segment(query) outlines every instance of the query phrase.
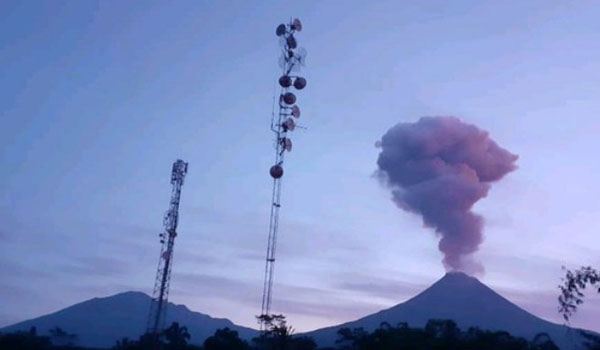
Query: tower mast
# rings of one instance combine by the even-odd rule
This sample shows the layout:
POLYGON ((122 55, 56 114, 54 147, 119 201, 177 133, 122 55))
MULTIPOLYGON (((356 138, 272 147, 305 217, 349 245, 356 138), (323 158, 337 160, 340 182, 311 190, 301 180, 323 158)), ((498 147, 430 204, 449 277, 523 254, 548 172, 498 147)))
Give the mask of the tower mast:
POLYGON ((276 247, 279 224, 279 213, 281 206, 281 188, 283 172, 284 153, 292 151, 292 144, 288 132, 293 131, 296 127, 295 119, 300 118, 300 108, 295 104, 297 96, 289 90, 292 86, 298 90, 302 90, 306 85, 306 79, 295 74, 305 62, 306 52, 303 48, 298 48, 296 39, 294 35, 302 30, 302 23, 297 18, 287 24, 280 24, 276 30, 276 34, 280 39, 282 54, 279 61, 282 71, 282 75, 279 79, 280 91, 278 104, 279 108, 278 115, 273 111, 271 122, 271 129, 275 134, 275 163, 270 169, 270 174, 273 179, 273 183, 270 218, 263 290, 261 315, 258 317, 262 330, 271 315, 271 307, 276 247))
POLYGON ((166 213, 164 219, 164 225, 165 231, 159 234, 161 246, 161 248, 153 293, 149 315, 147 323, 147 333, 152 334, 156 340, 160 332, 164 325, 166 314, 166 308, 168 300, 169 288, 173 256, 174 241, 177 234, 177 230, 181 190, 188 167, 188 163, 178 160, 173 163, 171 178, 172 192, 169 208, 166 213))

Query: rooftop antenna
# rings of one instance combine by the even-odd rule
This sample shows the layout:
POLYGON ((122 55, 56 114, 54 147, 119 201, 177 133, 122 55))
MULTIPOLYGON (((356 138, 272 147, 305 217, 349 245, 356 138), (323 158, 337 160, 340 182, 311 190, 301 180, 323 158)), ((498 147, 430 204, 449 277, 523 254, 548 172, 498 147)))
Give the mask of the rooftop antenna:
POLYGON ((188 167, 188 163, 178 159, 173 163, 171 176, 172 192, 169 208, 166 213, 164 219, 164 225, 165 231, 159 234, 161 248, 153 293, 149 315, 147 323, 147 333, 152 335, 157 345, 158 343, 158 338, 165 322, 171 272, 173 257, 174 240, 177 235, 178 215, 181 190, 188 167))
POLYGON ((271 317, 271 309, 274 268, 279 220, 279 213, 281 206, 281 185, 283 173, 284 153, 292 151, 292 142, 289 133, 297 127, 296 120, 301 116, 300 109, 296 104, 296 96, 290 89, 301 90, 306 86, 306 79, 295 74, 305 63, 307 53, 303 47, 299 49, 295 35, 303 29, 300 20, 296 18, 287 24, 280 24, 276 29, 276 35, 280 38, 281 54, 279 61, 279 65, 282 70, 282 74, 278 81, 281 88, 278 101, 279 113, 272 112, 271 129, 275 134, 275 163, 270 169, 270 174, 273 179, 273 187, 266 259, 261 313, 258 320, 263 331, 271 317))

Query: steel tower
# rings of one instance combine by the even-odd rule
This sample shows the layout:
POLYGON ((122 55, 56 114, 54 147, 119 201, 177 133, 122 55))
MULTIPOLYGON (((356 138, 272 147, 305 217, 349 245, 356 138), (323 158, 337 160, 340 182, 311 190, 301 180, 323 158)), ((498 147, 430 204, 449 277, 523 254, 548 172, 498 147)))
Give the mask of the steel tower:
POLYGON ((271 120, 271 129, 275 134, 275 163, 270 169, 270 174, 273 179, 272 197, 264 280, 261 313, 258 317, 262 330, 266 319, 271 316, 271 307, 276 247, 279 222, 279 213, 281 206, 281 188, 283 172, 284 152, 292 150, 292 144, 288 132, 293 131, 296 127, 295 119, 300 118, 300 108, 295 104, 297 96, 289 90, 293 87, 297 90, 302 90, 306 85, 306 79, 295 74, 305 62, 306 52, 303 48, 298 48, 295 33, 302 31, 302 24, 297 18, 287 24, 280 24, 276 30, 276 35, 280 37, 281 55, 279 62, 283 75, 279 78, 280 92, 278 100, 279 111, 276 115, 274 110, 271 120))
POLYGON ((168 300, 169 288, 173 256, 174 241, 177 235, 178 215, 181 190, 188 167, 188 163, 178 160, 173 163, 171 178, 172 192, 169 208, 164 217, 164 225, 165 231, 159 234, 161 246, 161 250, 158 265, 153 293, 149 315, 147 323, 147 332, 157 338, 164 325, 166 314, 166 308, 168 300))

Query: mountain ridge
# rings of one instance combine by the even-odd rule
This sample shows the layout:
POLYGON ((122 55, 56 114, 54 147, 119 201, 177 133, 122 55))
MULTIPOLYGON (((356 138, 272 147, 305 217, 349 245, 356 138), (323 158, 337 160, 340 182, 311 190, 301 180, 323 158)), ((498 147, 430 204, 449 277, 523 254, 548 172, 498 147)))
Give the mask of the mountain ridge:
MULTIPOLYGON (((475 278, 460 272, 450 272, 417 295, 404 302, 349 322, 299 334, 312 337, 320 347, 333 346, 337 337, 337 331, 342 328, 363 328, 368 331, 375 330, 383 321, 393 325, 405 321, 412 327, 423 327, 429 319, 453 319, 462 330, 472 327, 488 330, 506 331, 514 335, 531 340, 537 333, 546 332, 562 350, 574 350, 580 348, 581 336, 571 329, 542 319, 520 308, 475 278)), ((40 334, 47 334, 48 330, 57 326, 68 332, 79 335, 79 345, 93 347, 112 347, 116 341, 125 337, 136 339, 144 332, 151 298, 143 292, 129 291, 105 297, 96 297, 49 314, 0 329, 0 333, 21 330, 28 330, 32 326, 36 326, 40 334)), ((192 311, 184 305, 177 305, 170 302, 167 307, 167 317, 166 324, 176 321, 187 327, 191 335, 191 343, 200 344, 218 329, 227 327, 238 332, 242 338, 249 340, 258 334, 257 330, 237 325, 225 318, 215 318, 199 312, 192 311)))
MULTIPOLYGON (((68 307, 49 314, 21 322, 2 328, 0 332, 26 331, 35 326, 40 334, 48 334, 49 330, 57 326, 68 332, 78 336, 77 344, 88 347, 109 348, 115 345, 116 341, 125 337, 134 340, 144 333, 150 305, 151 297, 142 292, 134 291, 128 291, 104 297, 97 297, 80 302, 68 307)), ((227 327, 238 332, 241 337, 248 339, 256 335, 257 331, 250 328, 236 325, 226 318, 215 318, 203 313, 192 311, 184 305, 169 302, 167 306, 166 321, 167 325, 175 321, 188 328, 192 343, 200 344, 218 329, 227 327)))

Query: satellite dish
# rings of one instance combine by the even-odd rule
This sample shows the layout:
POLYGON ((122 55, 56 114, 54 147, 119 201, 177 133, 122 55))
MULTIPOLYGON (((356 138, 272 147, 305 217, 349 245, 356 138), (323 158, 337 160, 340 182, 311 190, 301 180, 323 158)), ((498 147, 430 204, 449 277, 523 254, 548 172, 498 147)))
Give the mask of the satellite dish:
POLYGON ((289 50, 283 51, 278 60, 279 68, 285 68, 288 63, 290 64, 286 73, 295 72, 299 71, 301 67, 305 65, 307 52, 304 48, 299 48, 295 51, 289 50))
POLYGON ((296 77, 296 78, 293 84, 296 89, 301 90, 306 86, 306 79, 302 77, 296 77))
POLYGON ((285 34, 286 32, 286 26, 284 24, 280 24, 277 28, 276 30, 276 34, 277 36, 281 36, 285 34))
POLYGON ((289 92, 286 93, 282 95, 282 99, 285 103, 289 105, 293 105, 296 101, 296 97, 293 93, 289 92))
POLYGON ((295 49, 297 46, 297 42, 293 35, 291 34, 287 37, 286 41, 287 45, 290 49, 295 49))
POLYGON ((282 177, 283 173, 283 168, 279 165, 275 165, 270 168, 270 174, 274 179, 278 179, 282 177))
POLYGON ((296 125, 293 119, 292 118, 288 118, 283 124, 283 125, 286 130, 292 131, 295 129, 296 125))
POLYGON ((291 152, 292 148, 292 141, 288 138, 283 138, 282 141, 284 147, 286 151, 291 152))
MULTIPOLYGON (((305 66, 306 62, 307 50, 302 47, 295 50, 294 55, 290 60, 297 66, 301 66, 305 66)), ((297 67, 298 69, 299 71, 299 67, 297 67)))
POLYGON ((284 88, 290 87, 292 84, 292 80, 289 76, 285 75, 284 75, 279 78, 279 84, 284 88))
POLYGON ((298 62, 299 63, 303 66, 304 66, 306 62, 307 50, 303 47, 296 49, 296 53, 295 55, 298 62))
POLYGON ((172 250, 168 249, 164 251, 162 255, 162 258, 166 260, 167 259, 168 259, 171 253, 171 251, 172 250))
POLYGON ((302 26, 301 21, 297 18, 295 18, 292 23, 292 28, 297 31, 300 32, 302 30, 302 26))
POLYGON ((298 118, 300 117, 301 113, 299 107, 297 105, 293 105, 291 109, 292 110, 291 113, 293 117, 298 118))

